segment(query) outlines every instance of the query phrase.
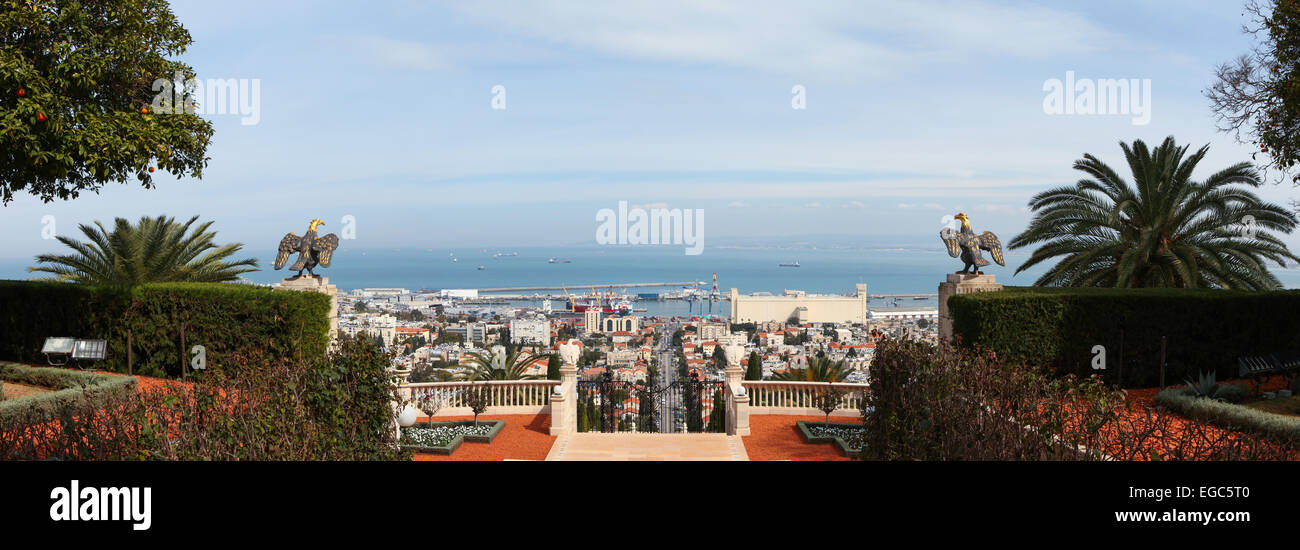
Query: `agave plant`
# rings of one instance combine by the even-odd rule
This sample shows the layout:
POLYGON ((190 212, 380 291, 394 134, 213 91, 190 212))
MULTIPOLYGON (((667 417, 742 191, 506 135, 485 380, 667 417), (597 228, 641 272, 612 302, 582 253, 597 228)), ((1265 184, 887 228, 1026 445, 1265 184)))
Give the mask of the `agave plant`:
POLYGON ((550 353, 534 354, 527 352, 514 351, 509 353, 501 352, 469 352, 469 366, 473 369, 469 376, 470 380, 531 380, 541 378, 537 376, 524 374, 530 365, 539 359, 548 358, 550 353))
POLYGON ((1237 163, 1196 182, 1191 175, 1208 150, 1208 145, 1189 155, 1170 137, 1153 150, 1140 140, 1121 145, 1132 177, 1131 183, 1090 153, 1074 163, 1074 168, 1090 176, 1072 185, 1049 190, 1034 196, 1028 204, 1036 214, 1027 229, 1008 243, 1012 249, 1041 244, 1015 273, 1052 259, 1060 259, 1034 283, 1039 286, 1160 287, 1272 290, 1282 286, 1265 266, 1269 261, 1285 267, 1285 260, 1300 261, 1272 231, 1288 233, 1297 227, 1297 217, 1283 206, 1263 201, 1248 189, 1262 185, 1256 170, 1248 162, 1237 163))
POLYGON ((1216 398, 1220 387, 1216 380, 1216 373, 1213 371, 1207 372, 1201 370, 1198 374, 1198 379, 1195 383, 1190 379, 1185 379, 1189 389, 1194 393, 1196 397, 1209 398, 1216 398))
POLYGON ((251 258, 235 261, 226 260, 242 248, 241 243, 222 245, 213 244, 215 233, 207 231, 213 222, 209 221, 191 229, 198 216, 182 224, 169 217, 161 216, 155 218, 143 217, 134 225, 124 218, 117 218, 111 232, 98 221, 92 226, 82 224, 79 229, 90 241, 84 242, 61 236, 57 240, 76 252, 68 255, 43 254, 36 257, 37 262, 45 265, 29 267, 27 271, 53 274, 55 280, 78 283, 132 286, 151 282, 226 282, 236 280, 241 274, 257 270, 257 261, 251 258))

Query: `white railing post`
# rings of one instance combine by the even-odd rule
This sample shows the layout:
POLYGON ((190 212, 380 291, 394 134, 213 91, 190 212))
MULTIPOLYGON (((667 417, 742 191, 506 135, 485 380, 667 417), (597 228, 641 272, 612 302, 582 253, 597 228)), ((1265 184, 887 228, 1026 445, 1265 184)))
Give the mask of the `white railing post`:
POLYGON ((560 383, 550 396, 551 426, 550 424, 550 435, 566 435, 576 431, 577 408, 577 361, 580 353, 576 345, 563 344, 558 347, 562 365, 560 369, 561 379, 560 383))
POLYGON ((725 353, 728 361, 728 365, 725 371, 727 389, 726 394, 726 427, 728 435, 750 436, 749 415, 749 397, 742 383, 744 372, 740 367, 739 358, 744 350, 738 346, 728 346, 725 353))

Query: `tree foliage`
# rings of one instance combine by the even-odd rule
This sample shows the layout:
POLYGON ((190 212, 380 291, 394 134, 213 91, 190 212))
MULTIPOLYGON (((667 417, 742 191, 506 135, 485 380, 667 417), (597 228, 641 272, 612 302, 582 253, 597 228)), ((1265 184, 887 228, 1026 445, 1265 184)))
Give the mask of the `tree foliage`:
POLYGON ((529 352, 515 351, 491 353, 473 352, 468 353, 469 359, 468 365, 474 370, 470 376, 471 380, 537 380, 537 376, 525 374, 529 366, 539 359, 548 358, 549 354, 543 354, 535 355, 529 352))
POLYGON ((155 81, 192 80, 195 72, 177 59, 192 42, 189 34, 178 21, 165 0, 0 0, 0 143, 0 203, 8 204, 17 193, 28 192, 46 201, 75 198, 83 191, 97 192, 105 183, 138 180, 146 189, 155 186, 150 171, 152 166, 177 176, 201 177, 212 132, 211 124, 191 112, 154 113, 149 110, 157 91, 155 81))
POLYGON ((762 380, 762 363, 760 355, 755 351, 750 354, 748 361, 747 368, 745 376, 745 380, 762 380))
POLYGON ((791 369, 773 376, 773 380, 790 381, 817 382, 839 382, 847 378, 849 371, 844 368, 843 361, 833 361, 825 357, 812 357, 807 360, 808 367, 791 369))
POLYGON ((1249 144, 1259 148, 1252 156, 1264 172, 1275 174, 1274 180, 1279 183, 1288 180, 1300 186, 1300 174, 1292 173, 1300 159, 1300 7, 1295 0, 1248 0, 1244 10, 1252 20, 1241 29, 1258 40, 1251 51, 1217 67, 1215 82, 1203 92, 1209 100, 1220 131, 1230 134, 1240 143, 1249 144))
POLYGON ((134 225, 122 218, 117 218, 111 232, 97 221, 94 227, 83 224, 79 228, 89 241, 83 242, 63 236, 56 237, 58 241, 74 250, 75 254, 42 254, 35 257, 40 266, 28 268, 30 272, 51 273, 60 281, 92 284, 130 286, 159 282, 227 282, 236 280, 241 274, 256 271, 257 261, 251 258, 234 261, 226 261, 242 248, 242 243, 219 245, 213 243, 216 233, 208 231, 213 222, 206 222, 190 230, 199 217, 195 216, 183 224, 175 222, 174 218, 159 216, 155 218, 143 217, 134 225))
POLYGON ((1300 262, 1270 230, 1289 233, 1297 226, 1297 217, 1282 206, 1263 201, 1246 187, 1260 187, 1261 181, 1256 170, 1246 161, 1211 174, 1203 181, 1192 180, 1192 174, 1209 149, 1207 145, 1188 156, 1186 146, 1177 146, 1171 136, 1153 150, 1140 140, 1120 144, 1133 179, 1130 184, 1113 169, 1090 153, 1074 163, 1074 168, 1090 176, 1071 186, 1063 186, 1037 194, 1028 202, 1035 214, 1028 228, 1009 243, 1011 249, 1041 244, 1016 273, 1053 258, 1061 259, 1034 283, 1041 286, 1160 287, 1268 290, 1283 286, 1266 268, 1268 260, 1284 267, 1286 258, 1300 262))

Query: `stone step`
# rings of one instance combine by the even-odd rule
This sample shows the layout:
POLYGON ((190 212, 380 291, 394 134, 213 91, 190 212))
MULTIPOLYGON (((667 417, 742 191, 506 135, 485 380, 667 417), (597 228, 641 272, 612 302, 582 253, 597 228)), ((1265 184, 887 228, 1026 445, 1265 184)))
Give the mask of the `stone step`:
POLYGON ((599 433, 579 433, 558 437, 545 460, 634 461, 747 461, 748 457, 741 437, 722 434, 670 434, 624 432, 611 434, 599 433))

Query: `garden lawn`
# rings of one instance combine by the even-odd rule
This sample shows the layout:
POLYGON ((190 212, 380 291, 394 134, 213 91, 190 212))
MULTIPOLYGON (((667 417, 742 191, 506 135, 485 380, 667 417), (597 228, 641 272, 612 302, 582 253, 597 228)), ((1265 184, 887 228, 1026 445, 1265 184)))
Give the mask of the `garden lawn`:
POLYGON ((16 399, 35 394, 56 391, 55 389, 7 381, 3 381, 2 391, 5 399, 16 399))
MULTIPOLYGON (((833 443, 810 444, 804 441, 796 426, 797 422, 802 421, 822 423, 827 419, 823 416, 770 415, 750 415, 751 435, 742 437, 750 461, 820 461, 851 460, 833 443)), ((862 419, 854 417, 838 417, 832 416, 829 421, 833 423, 842 422, 861 426, 862 419)))
POLYGON ((1257 410, 1274 414, 1296 417, 1300 417, 1300 396, 1293 396, 1286 398, 1279 398, 1271 400, 1259 400, 1246 403, 1243 405, 1257 410))
MULTIPOLYGON (((550 414, 529 414, 503 415, 481 414, 478 420, 504 420, 507 424, 491 443, 482 443, 466 441, 451 455, 443 455, 427 453, 416 453, 414 457, 415 461, 499 461, 508 459, 521 460, 544 460, 549 452, 557 437, 549 435, 550 425, 550 414)), ((453 416, 451 417, 436 417, 435 422, 474 420, 474 416, 453 416)), ((428 417, 421 417, 419 422, 428 422, 428 417)))

